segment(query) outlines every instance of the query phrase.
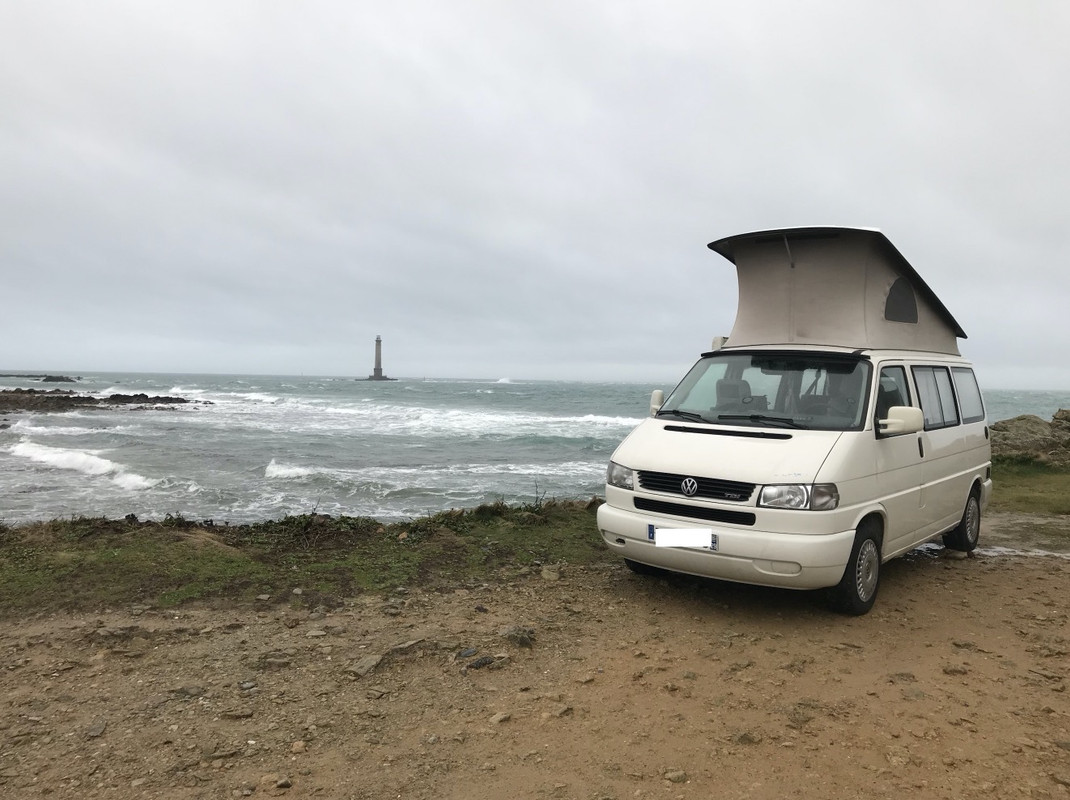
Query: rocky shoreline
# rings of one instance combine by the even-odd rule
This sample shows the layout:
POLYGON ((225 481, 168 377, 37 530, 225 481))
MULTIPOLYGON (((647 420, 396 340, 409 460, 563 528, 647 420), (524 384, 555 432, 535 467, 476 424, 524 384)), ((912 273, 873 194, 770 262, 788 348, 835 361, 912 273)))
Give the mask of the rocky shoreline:
POLYGON ((36 380, 43 383, 74 383, 82 379, 79 377, 72 377, 60 375, 46 374, 0 373, 0 378, 20 378, 36 380))
POLYGON ((44 390, 15 388, 0 391, 0 413, 24 411, 43 412, 61 412, 79 409, 121 406, 132 406, 143 408, 167 407, 190 403, 186 398, 171 396, 149 396, 145 393, 131 394, 113 394, 107 397, 98 397, 60 389, 44 390))

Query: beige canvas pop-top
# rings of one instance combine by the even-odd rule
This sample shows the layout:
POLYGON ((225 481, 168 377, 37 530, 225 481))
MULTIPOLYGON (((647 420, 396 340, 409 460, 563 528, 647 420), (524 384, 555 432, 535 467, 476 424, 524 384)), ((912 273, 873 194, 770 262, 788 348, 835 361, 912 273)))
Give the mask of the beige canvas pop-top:
POLYGON ((735 323, 728 340, 732 347, 768 344, 808 344, 873 349, 897 349, 958 354, 957 338, 967 338, 961 327, 892 243, 879 230, 824 227, 812 227, 766 231, 733 236, 713 242, 707 246, 736 265, 740 297, 735 323))

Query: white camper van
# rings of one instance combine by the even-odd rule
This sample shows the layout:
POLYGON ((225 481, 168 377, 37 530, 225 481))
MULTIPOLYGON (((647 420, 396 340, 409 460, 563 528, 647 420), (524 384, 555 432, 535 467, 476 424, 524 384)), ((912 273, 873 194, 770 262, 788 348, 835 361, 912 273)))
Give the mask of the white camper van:
POLYGON ((971 552, 977 545, 981 514, 991 493, 990 440, 982 397, 970 363, 960 356, 956 340, 966 333, 890 241, 878 230, 822 227, 762 231, 717 240, 708 246, 736 266, 739 289, 737 316, 729 337, 704 354, 667 398, 657 390, 651 400, 651 414, 617 448, 607 470, 606 501, 597 512, 602 539, 638 573, 661 569, 745 583, 802 589, 830 588, 835 606, 848 613, 865 614, 877 596, 881 563, 941 535, 947 547, 971 552))

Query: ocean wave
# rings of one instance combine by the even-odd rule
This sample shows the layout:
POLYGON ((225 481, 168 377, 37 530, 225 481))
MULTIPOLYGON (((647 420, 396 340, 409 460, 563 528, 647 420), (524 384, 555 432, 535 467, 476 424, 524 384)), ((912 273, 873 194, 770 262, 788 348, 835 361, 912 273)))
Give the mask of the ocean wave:
POLYGON ((54 468, 73 471, 92 477, 109 476, 113 483, 124 489, 145 489, 156 485, 158 481, 130 472, 122 465, 102 457, 91 451, 52 447, 24 441, 10 448, 10 453, 54 468))
POLYGON ((311 468, 281 464, 272 459, 265 469, 264 477, 269 479, 274 478, 290 478, 305 477, 315 474, 316 470, 311 468))
POLYGON ((76 426, 50 426, 34 425, 30 420, 20 419, 10 427, 11 432, 23 435, 90 435, 97 434, 105 430, 104 428, 91 428, 76 426))

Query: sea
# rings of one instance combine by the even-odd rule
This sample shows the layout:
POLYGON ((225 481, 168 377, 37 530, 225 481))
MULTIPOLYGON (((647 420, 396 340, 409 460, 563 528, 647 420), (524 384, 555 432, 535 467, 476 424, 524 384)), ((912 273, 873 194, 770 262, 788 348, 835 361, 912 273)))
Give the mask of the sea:
MULTIPOLYGON (((376 382, 340 377, 102 373, 81 375, 76 384, 44 384, 32 379, 0 377, 0 388, 67 389, 104 397, 115 393, 180 396, 191 403, 143 410, 117 406, 60 413, 8 413, 0 422, 0 492, 0 523, 13 524, 83 516, 117 518, 132 514, 143 520, 172 516, 234 524, 312 513, 372 517, 388 523, 499 501, 514 504, 589 498, 603 494, 606 464, 618 443, 648 412, 651 389, 672 386, 640 383, 414 379, 376 382)), ((990 421, 1031 413, 1049 420, 1059 408, 1070 408, 1070 391, 986 391, 985 398, 990 421)))

